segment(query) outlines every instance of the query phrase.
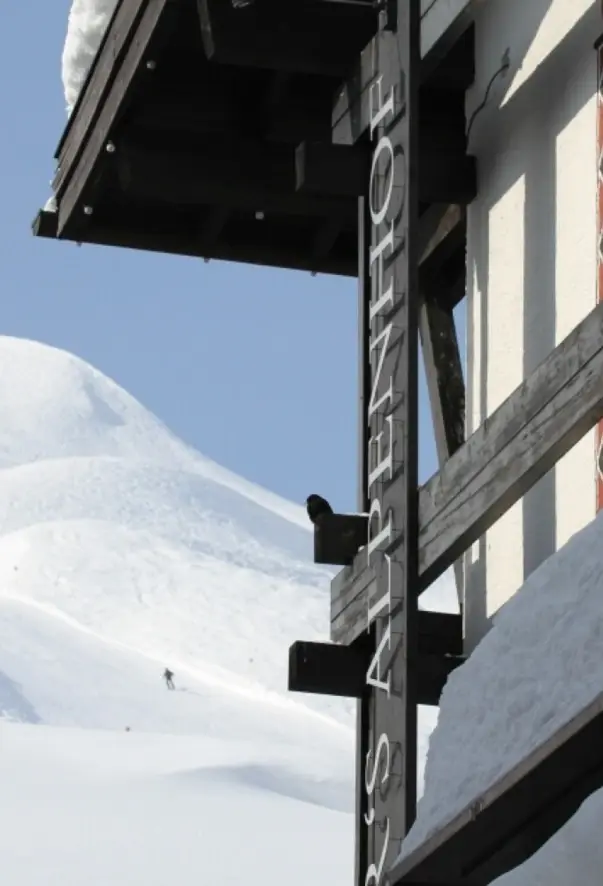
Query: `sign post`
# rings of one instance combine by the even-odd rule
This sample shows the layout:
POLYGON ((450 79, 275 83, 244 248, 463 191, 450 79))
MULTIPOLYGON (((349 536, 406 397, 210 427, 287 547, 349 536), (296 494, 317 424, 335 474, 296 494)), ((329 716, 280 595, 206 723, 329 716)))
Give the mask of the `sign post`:
POLYGON ((417 370, 418 352, 418 270, 416 250, 418 203, 416 95, 419 60, 419 0, 400 0, 382 15, 382 28, 378 37, 377 69, 369 93, 370 131, 372 157, 364 217, 364 249, 369 251, 362 289, 365 324, 363 366, 368 368, 362 400, 365 426, 365 506, 370 514, 366 556, 377 577, 366 614, 370 651, 364 696, 359 705, 359 772, 361 797, 357 814, 357 886, 382 886, 414 818, 416 805, 417 709, 414 679, 416 654, 418 517, 418 438, 417 370))

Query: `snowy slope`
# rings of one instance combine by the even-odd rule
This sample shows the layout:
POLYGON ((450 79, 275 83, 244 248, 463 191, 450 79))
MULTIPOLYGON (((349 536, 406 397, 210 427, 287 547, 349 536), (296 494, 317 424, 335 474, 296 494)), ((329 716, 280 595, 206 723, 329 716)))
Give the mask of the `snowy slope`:
POLYGON ((295 639, 327 637, 330 572, 311 563, 312 535, 302 508, 283 501, 235 477, 180 443, 167 429, 119 387, 75 357, 33 342, 0 338, 0 570, 0 615, 5 600, 44 606, 69 618, 80 628, 182 670, 260 694, 277 693, 288 704, 327 709, 339 719, 350 723, 351 702, 289 696, 286 689, 287 648, 295 639))
POLYGON ((290 695, 286 690, 287 646, 296 638, 328 635, 330 572, 311 563, 312 537, 303 509, 240 479, 185 446, 122 389, 75 357, 33 342, 0 338, 0 809, 0 853, 3 883, 13 886, 113 883, 117 886, 200 882, 207 875, 222 882, 239 882, 242 874, 276 884, 277 873, 265 874, 276 840, 282 865, 292 856, 300 832, 312 834, 313 844, 292 877, 349 881, 352 851, 354 745, 350 702, 290 695), (168 693, 160 678, 166 663, 176 671, 176 691, 168 693))
POLYGON ((284 871, 291 886, 305 886, 309 883, 348 886, 353 876, 353 816, 345 811, 349 793, 323 772, 325 767, 311 759, 293 762, 273 748, 244 741, 225 742, 208 739, 91 732, 0 724, 0 852, 3 886, 192 886, 213 883, 229 885, 244 882, 276 886, 283 881, 284 871), (298 852, 302 834, 305 851, 298 852))

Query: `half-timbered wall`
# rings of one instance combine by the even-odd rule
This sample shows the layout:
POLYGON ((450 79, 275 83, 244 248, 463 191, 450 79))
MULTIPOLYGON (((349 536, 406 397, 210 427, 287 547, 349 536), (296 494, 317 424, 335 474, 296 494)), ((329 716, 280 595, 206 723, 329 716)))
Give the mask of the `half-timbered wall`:
MULTIPOLYGON (((476 24, 476 83, 468 95, 469 150, 478 157, 479 195, 468 211, 468 374, 467 433, 474 431, 594 306, 597 296, 597 56, 593 45, 601 30, 600 3, 589 0, 486 0, 479 8, 476 24)), ((594 516, 596 505, 595 432, 588 434, 527 496, 507 513, 467 554, 465 566, 466 627, 469 647, 484 634, 492 615, 512 596, 528 574, 594 516)))

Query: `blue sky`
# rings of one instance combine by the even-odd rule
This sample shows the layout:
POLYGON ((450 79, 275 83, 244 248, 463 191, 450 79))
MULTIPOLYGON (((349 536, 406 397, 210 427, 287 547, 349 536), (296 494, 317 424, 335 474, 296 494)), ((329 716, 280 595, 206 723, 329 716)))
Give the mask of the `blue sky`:
MULTIPOLYGON (((338 510, 353 510, 356 503, 356 394, 357 372, 356 283, 352 280, 173 257, 39 240, 30 235, 30 223, 50 192, 54 150, 66 121, 60 74, 60 60, 70 0, 40 0, 34 3, 5 3, 0 34, 0 114, 4 134, 0 142, 2 209, 0 216, 0 334, 31 338, 70 350, 108 374, 161 418, 182 438, 225 466, 289 498, 302 502, 311 490, 324 493, 338 510)), ((421 413, 421 473, 424 478, 437 469, 424 386, 421 413)))

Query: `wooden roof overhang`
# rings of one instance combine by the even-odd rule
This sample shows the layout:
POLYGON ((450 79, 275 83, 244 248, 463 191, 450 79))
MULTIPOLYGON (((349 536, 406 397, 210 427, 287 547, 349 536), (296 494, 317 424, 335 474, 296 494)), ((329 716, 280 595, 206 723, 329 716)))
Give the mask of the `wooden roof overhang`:
MULTIPOLYGON (((364 137, 351 145, 333 144, 333 114, 342 88, 377 29, 377 10, 364 0, 334 3, 323 0, 260 0, 238 9, 228 0, 120 0, 56 152, 57 170, 53 183, 57 212, 40 211, 33 225, 37 236, 352 276, 358 273, 358 196, 365 192, 368 173, 368 146, 364 137)), ((466 204, 475 194, 475 169, 464 155, 464 91, 473 78, 473 53, 466 34, 452 50, 441 41, 426 62, 424 120, 425 142, 437 142, 438 117, 447 118, 447 143, 456 152, 451 162, 437 157, 422 166, 423 203, 466 204)), ((425 241, 433 235, 432 216, 426 222, 425 241)))

